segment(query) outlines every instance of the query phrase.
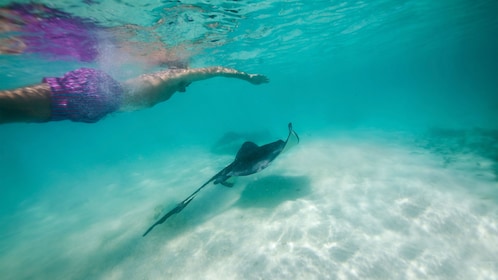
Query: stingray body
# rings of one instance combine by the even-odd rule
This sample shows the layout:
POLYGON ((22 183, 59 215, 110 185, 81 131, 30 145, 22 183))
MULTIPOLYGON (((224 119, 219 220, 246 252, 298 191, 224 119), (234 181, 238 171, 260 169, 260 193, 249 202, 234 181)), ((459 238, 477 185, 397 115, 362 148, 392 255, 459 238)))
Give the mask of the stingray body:
POLYGON ((144 236, 148 234, 155 226, 161 224, 173 215, 183 210, 195 197, 199 191, 212 182, 215 184, 221 184, 231 188, 233 185, 227 181, 229 178, 237 176, 247 176, 259 172, 269 166, 274 159, 286 149, 290 146, 291 142, 299 143, 299 138, 297 134, 293 129, 291 123, 288 124, 289 133, 286 141, 280 140, 260 146, 250 141, 243 143, 243 144, 237 153, 233 162, 224 168, 201 186, 189 196, 150 227, 143 235, 144 236))

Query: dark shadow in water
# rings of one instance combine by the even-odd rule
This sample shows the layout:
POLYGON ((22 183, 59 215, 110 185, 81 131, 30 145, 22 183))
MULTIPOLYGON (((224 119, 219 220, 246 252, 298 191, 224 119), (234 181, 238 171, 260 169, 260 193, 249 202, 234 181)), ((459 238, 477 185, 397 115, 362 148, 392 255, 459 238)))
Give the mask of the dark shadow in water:
MULTIPOLYGON (((471 173, 472 172, 477 176, 484 176, 488 177, 490 171, 493 175, 492 180, 498 181, 498 130, 483 129, 479 128, 458 130, 454 129, 432 128, 427 132, 426 137, 422 139, 420 146, 440 156, 443 162, 444 166, 448 167, 462 163, 463 160, 471 173), (491 161, 490 165, 482 165, 481 161, 477 157, 475 162, 469 161, 469 157, 461 157, 462 153, 464 155, 476 155, 479 157, 487 159, 491 161)), ((476 188, 476 186, 471 186, 472 192, 478 193, 484 199, 498 202, 498 189, 480 188, 476 188)))
POLYGON ((253 207, 262 208, 273 208, 285 201, 292 200, 308 195, 311 191, 309 178, 304 176, 295 176, 291 177, 272 175, 274 176, 269 176, 248 184, 241 194, 240 198, 235 205, 240 207, 247 208, 253 207))
POLYGON ((461 130, 437 128, 428 130, 426 142, 422 146, 442 156, 445 164, 449 165, 456 161, 455 156, 457 154, 474 154, 490 160, 493 162, 492 170, 495 176, 495 180, 498 180, 498 130, 490 130, 477 128, 466 130, 461 130))

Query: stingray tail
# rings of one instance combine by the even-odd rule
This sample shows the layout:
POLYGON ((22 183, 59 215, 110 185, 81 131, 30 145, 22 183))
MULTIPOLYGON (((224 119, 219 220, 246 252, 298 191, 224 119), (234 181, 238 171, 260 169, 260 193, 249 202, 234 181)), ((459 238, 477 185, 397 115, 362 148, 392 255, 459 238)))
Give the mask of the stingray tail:
POLYGON ((298 135, 293 129, 293 127, 291 121, 288 125, 288 127, 289 133, 287 138, 285 142, 287 143, 291 137, 292 136, 294 136, 298 144, 300 140, 298 135))
POLYGON ((171 216, 182 211, 195 197, 195 195, 192 195, 180 203, 173 209, 171 210, 166 214, 159 220, 150 227, 147 230, 143 235, 143 237, 145 236, 156 226, 163 223, 165 221, 171 216))
POLYGON ((214 176, 195 191, 185 199, 181 202, 174 208, 167 213, 160 219, 147 229, 147 231, 143 234, 143 238, 144 237, 156 226, 163 223, 164 222, 171 216, 180 212, 194 199, 198 192, 214 180, 219 174, 218 174, 214 176))
POLYGON ((283 147, 282 153, 285 152, 292 147, 296 145, 300 142, 300 139, 298 135, 293 129, 292 123, 289 123, 288 125, 289 133, 287 138, 285 142, 284 149, 283 147))

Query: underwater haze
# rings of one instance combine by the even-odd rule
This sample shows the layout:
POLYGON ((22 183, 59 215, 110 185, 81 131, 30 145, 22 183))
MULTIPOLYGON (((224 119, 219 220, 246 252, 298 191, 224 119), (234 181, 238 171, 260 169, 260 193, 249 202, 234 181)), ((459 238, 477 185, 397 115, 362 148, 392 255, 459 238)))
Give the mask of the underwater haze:
MULTIPOLYGON (((0 55, 0 91, 39 83, 43 77, 54 77, 83 66, 104 70, 119 81, 164 69, 137 59, 152 55, 148 50, 140 55, 125 55, 112 45, 119 40, 148 46, 164 45, 193 68, 219 65, 268 76, 270 83, 256 86, 236 79, 217 78, 196 82, 166 102, 145 110, 112 114, 94 124, 66 122, 0 124, 0 273, 2 279, 498 279, 498 2, 492 0, 314 1, 298 0, 244 1, 194 1, 68 0, 39 2, 66 19, 74 17, 105 30, 119 30, 111 40, 99 33, 98 56, 93 62, 39 52, 0 55), (277 158, 265 171, 238 179, 232 188, 209 184, 185 209, 143 237, 144 230, 233 160, 242 142, 250 140, 260 145, 287 137, 287 123, 292 122, 301 142, 277 158)), ((41 37, 39 50, 55 47, 41 37)), ((0 33, 0 44, 18 33, 0 33)), ((4 8, 13 2, 0 1, 4 8)), ((37 16, 49 17, 47 10, 37 16)))

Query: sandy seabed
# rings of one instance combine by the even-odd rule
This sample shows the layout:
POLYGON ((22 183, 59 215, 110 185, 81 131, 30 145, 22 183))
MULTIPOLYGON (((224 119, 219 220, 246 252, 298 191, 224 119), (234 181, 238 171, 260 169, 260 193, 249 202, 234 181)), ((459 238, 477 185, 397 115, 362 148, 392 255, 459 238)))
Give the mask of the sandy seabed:
POLYGON ((161 214, 170 209, 232 160, 233 156, 216 154, 203 147, 187 147, 175 153, 82 171, 72 182, 63 177, 51 189, 24 203, 19 210, 5 221, 7 228, 1 239, 0 274, 5 279, 497 279, 498 270, 498 185, 491 160, 478 154, 452 152, 451 158, 403 135, 363 132, 358 134, 308 138, 304 135, 300 144, 276 160, 272 166, 260 173, 239 179, 233 188, 210 185, 182 212, 156 228, 145 238, 141 235, 161 214))

